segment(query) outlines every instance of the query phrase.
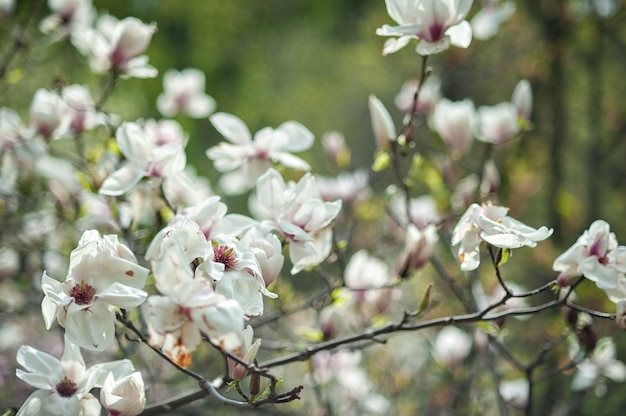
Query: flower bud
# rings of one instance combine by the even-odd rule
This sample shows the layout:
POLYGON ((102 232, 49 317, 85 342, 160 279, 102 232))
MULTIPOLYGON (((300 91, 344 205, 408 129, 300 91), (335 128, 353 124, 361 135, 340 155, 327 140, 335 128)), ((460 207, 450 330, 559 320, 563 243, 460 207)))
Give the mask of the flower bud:
POLYGON ((625 330, 626 330, 626 300, 621 300, 623 301, 618 302, 616 306, 616 322, 619 327, 625 330))

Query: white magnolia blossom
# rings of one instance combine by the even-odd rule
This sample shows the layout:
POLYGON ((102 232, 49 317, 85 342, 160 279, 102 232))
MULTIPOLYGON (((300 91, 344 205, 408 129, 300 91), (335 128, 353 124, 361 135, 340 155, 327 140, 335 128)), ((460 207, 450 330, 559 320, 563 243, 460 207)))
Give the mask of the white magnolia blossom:
POLYGON ((441 220, 441 215, 439 212, 435 198, 430 195, 423 195, 419 197, 410 199, 408 208, 410 217, 410 221, 407 217, 406 197, 404 193, 399 190, 395 185, 390 185, 385 192, 390 195, 387 207, 388 211, 393 218, 393 221, 404 227, 411 223, 421 230, 425 228, 430 224, 438 224, 441 220))
POLYGON ((113 71, 123 77, 152 78, 157 75, 157 70, 148 64, 148 57, 143 54, 147 48, 156 29, 156 24, 146 24, 134 17, 127 17, 119 21, 110 15, 101 15, 98 20, 96 28, 83 28, 73 31, 71 40, 74 46, 84 55, 88 57, 91 70, 96 73, 105 73, 109 71, 113 71))
POLYGON ((341 199, 343 203, 348 204, 366 197, 371 193, 371 189, 369 185, 369 175, 367 171, 363 170, 359 170, 352 172, 341 172, 335 176, 329 177, 315 175, 315 182, 320 195, 326 201, 341 199))
POLYGON ((345 269, 344 280, 345 286, 350 289, 357 290, 362 290, 378 288, 382 287, 390 281, 390 276, 389 267, 382 260, 370 255, 366 250, 361 249, 351 256, 345 269))
POLYGON ((133 416, 141 414, 143 412, 146 402, 144 383, 141 373, 137 371, 130 374, 117 378, 115 377, 114 373, 110 372, 103 381, 100 393, 100 399, 103 406, 108 411, 110 415, 121 416, 133 416))
POLYGON ((413 106, 416 105, 416 109, 419 113, 428 114, 433 110, 435 104, 441 97, 441 80, 437 75, 431 74, 427 78, 420 90, 417 102, 417 104, 414 104, 414 96, 416 91, 419 86, 419 80, 414 79, 406 81, 402 86, 400 91, 396 96, 394 101, 397 108, 406 114, 410 114, 413 110, 413 106))
POLYGON ((537 242, 545 240, 552 234, 553 230, 543 226, 537 229, 528 226, 513 218, 508 216, 508 208, 485 203, 481 205, 472 204, 463 215, 453 230, 451 246, 458 246, 458 256, 461 263, 461 269, 465 271, 475 270, 480 265, 480 253, 479 246, 482 240, 495 247, 506 249, 512 249, 525 246, 535 247, 537 242))
POLYGON ((522 79, 517 83, 512 96, 511 101, 515 106, 517 110, 518 117, 523 120, 527 123, 530 122, 530 119, 532 111, 533 101, 533 97, 532 88, 528 80, 522 79))
POLYGON ((0 0, 0 18, 8 19, 12 14, 15 8, 16 0, 0 0))
POLYGON ((282 269, 284 262, 284 257, 282 253, 282 245, 278 237, 274 233, 261 231, 257 226, 248 230, 240 241, 251 250, 259 264, 262 276, 266 286, 269 285, 277 279, 282 269))
POLYGON ((215 168, 220 172, 224 172, 220 180, 220 187, 227 195, 240 194, 249 190, 253 187, 257 179, 262 175, 275 163, 294 169, 306 171, 310 170, 309 164, 300 158, 293 155, 292 152, 301 152, 309 149, 313 145, 314 135, 305 127, 296 121, 287 121, 275 129, 268 127, 263 128, 254 135, 254 141, 248 128, 243 121, 234 115, 223 113, 216 113, 210 117, 211 123, 230 143, 222 142, 206 151, 208 159, 213 160, 215 168))
POLYGON ((384 55, 393 53, 406 46, 411 39, 418 39, 417 53, 424 56, 439 53, 449 48, 450 45, 467 48, 471 42, 472 34, 471 25, 465 20, 474 0, 385 0, 387 11, 391 18, 398 23, 398 26, 384 25, 376 30, 377 35, 395 37, 386 41, 383 50, 384 55))
POLYGON ((99 125, 105 125, 107 118, 105 114, 97 111, 96 106, 87 87, 75 84, 63 88, 62 93, 63 99, 67 105, 68 118, 70 119, 68 129, 70 134, 75 136, 79 135, 86 130, 90 130, 99 125))
POLYGON ((516 6, 514 2, 510 1, 505 1, 499 4, 498 0, 485 0, 484 3, 483 8, 476 13, 471 20, 472 33, 473 37, 479 40, 488 40, 496 35, 501 25, 511 17, 516 12, 516 6))
POLYGON ((444 98, 440 100, 435 104, 430 121, 433 128, 446 144, 454 155, 462 155, 468 152, 472 144, 473 140, 476 123, 476 114, 475 107, 472 101, 468 99, 454 102, 444 98))
POLYGON ((616 302, 626 298, 626 280, 625 276, 626 270, 626 246, 619 246, 614 233, 610 232, 610 225, 602 220, 596 220, 591 225, 578 239, 576 243, 554 260, 553 269, 559 273, 557 280, 562 286, 568 286, 576 277, 583 276, 592 281, 601 289, 605 290, 612 300, 616 302))
MULTIPOLYGON (((253 328, 248 325, 243 332, 243 342, 240 348, 233 351, 233 353, 247 363, 252 364, 260 348, 262 340, 259 338, 252 342, 253 338, 253 328)), ((241 364, 229 358, 228 360, 229 375, 235 380, 242 381, 248 373, 247 369, 241 364)))
POLYGON ((62 38, 75 31, 89 27, 96 16, 96 11, 92 4, 92 0, 48 0, 48 6, 52 13, 44 18, 39 25, 39 29, 46 34, 55 34, 57 38, 62 38))
POLYGON ((83 232, 76 249, 71 252, 68 275, 62 283, 43 273, 41 286, 45 296, 42 302, 42 310, 46 328, 50 329, 55 318, 65 329, 67 338, 72 342, 86 349, 100 351, 106 349, 114 340, 115 324, 115 307, 127 309, 141 305, 148 295, 143 289, 149 270, 137 264, 134 254, 127 247, 118 242, 116 234, 101 236, 95 229, 83 232))
POLYGON ((500 383, 499 389, 499 393, 505 403, 513 405, 519 408, 526 406, 529 396, 530 388, 528 380, 524 378, 518 378, 520 379, 507 380, 500 383))
POLYGON ((488 160, 483 164, 482 183, 478 184, 480 175, 473 173, 458 181, 454 190, 450 198, 451 204, 455 211, 463 210, 475 200, 478 189, 478 194, 482 200, 499 189, 501 181, 500 174, 496 165, 493 160, 488 160))
POLYGON ((57 415, 74 416, 99 416, 101 409, 100 402, 89 392, 94 388, 102 387, 107 376, 116 377, 123 377, 134 372, 133 364, 128 360, 122 360, 97 364, 87 369, 80 352, 80 348, 66 339, 64 352, 61 361, 46 353, 25 345, 18 350, 17 361, 25 370, 17 369, 16 376, 39 390, 30 395, 16 414, 20 416, 53 416, 57 415))
POLYGON ((341 209, 341 201, 326 202, 321 199, 315 185, 314 177, 309 174, 304 175, 298 182, 286 184, 280 174, 275 169, 270 169, 257 181, 257 192, 256 199, 249 209, 255 213, 256 217, 262 220, 262 225, 277 231, 289 245, 290 260, 294 263, 290 273, 295 274, 307 267, 317 265, 327 258, 330 253, 332 242, 332 229, 330 225, 341 209))
POLYGON ((507 102, 503 102, 493 106, 482 106, 478 108, 477 113, 478 122, 477 127, 476 138, 481 141, 494 144, 501 144, 506 142, 513 138, 521 131, 518 122, 518 111, 514 104, 507 102))
POLYGON ((116 140, 121 153, 126 159, 122 166, 105 180, 99 191, 102 195, 119 196, 129 191, 139 183, 143 177, 166 178, 173 177, 182 172, 186 164, 186 157, 184 149, 186 141, 178 124, 172 120, 165 120, 158 123, 151 121, 146 122, 143 128, 137 123, 126 122, 116 130, 116 140), (173 132, 177 133, 180 129, 180 134, 164 134, 164 130, 169 133, 173 132), (178 126, 178 130, 171 126, 178 126))
POLYGON ((205 74, 196 68, 189 68, 181 71, 173 70, 166 71, 163 78, 163 82, 164 92, 157 97, 157 107, 160 113, 167 117, 171 117, 181 114, 187 115, 194 118, 203 118, 208 116, 213 113, 216 107, 216 101, 204 92, 205 86, 205 74))
POLYGON ((163 182, 163 192, 167 200, 173 207, 182 208, 193 206, 200 203, 215 194, 208 179, 203 176, 199 176, 193 166, 187 165, 184 171, 168 178, 168 180, 163 182))
POLYGON ((351 154, 350 149, 347 147, 344 135, 342 133, 335 131, 330 131, 323 134, 321 141, 324 152, 327 158, 334 166, 342 168, 350 164, 351 154))
POLYGON ((436 226, 433 223, 420 230, 416 225, 411 223, 406 229, 404 246, 398 260, 396 268, 396 273, 402 277, 407 277, 411 270, 418 270, 424 267, 430 260, 433 254, 439 239, 436 226))
MULTIPOLYGON (((577 371, 572 380, 572 390, 585 390, 594 387, 597 395, 602 396, 606 390, 605 384, 605 379, 610 379, 616 382, 622 382, 626 381, 626 366, 623 362, 616 359, 616 348, 612 338, 606 337, 599 340, 591 355, 577 365, 577 371)), ((579 348, 577 343, 573 342, 570 345, 570 356, 574 357, 579 354, 579 348)))
POLYGON ((434 359, 441 365, 451 368, 456 366, 462 362, 470 353, 472 346, 472 338, 460 329, 454 326, 446 326, 439 331, 432 346, 432 354, 434 359))
POLYGON ((380 100, 375 95, 370 95, 368 100, 372 128, 378 148, 386 148, 389 146, 389 142, 396 140, 397 135, 394 123, 388 111, 380 100))
POLYGON ((57 92, 43 89, 38 89, 35 93, 30 108, 30 117, 29 121, 31 134, 40 135, 47 139, 57 139, 63 136, 68 130, 71 120, 68 108, 66 103, 57 92))

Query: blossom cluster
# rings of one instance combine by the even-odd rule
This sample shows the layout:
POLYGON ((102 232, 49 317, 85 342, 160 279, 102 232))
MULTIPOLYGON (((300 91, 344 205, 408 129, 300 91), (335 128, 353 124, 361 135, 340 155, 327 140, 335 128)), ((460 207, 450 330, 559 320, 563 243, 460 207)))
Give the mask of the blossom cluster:
MULTIPOLYGON (((104 104, 122 79, 158 77, 146 54, 158 26, 133 17, 120 18, 98 11, 89 0, 48 0, 50 12, 38 25, 39 34, 50 42, 63 42, 84 57, 84 65, 108 83, 97 95, 86 85, 72 84, 35 90, 26 121, 14 109, 0 107, 0 192, 3 215, 20 217, 19 236, 4 235, 0 256, 0 278, 28 271, 42 296, 40 307, 45 329, 63 332, 64 350, 61 359, 23 344, 18 351, 16 376, 37 390, 26 399, 17 415, 57 414, 76 415, 136 415, 143 412, 147 401, 142 372, 128 359, 98 362, 88 367, 80 349, 103 358, 132 340, 140 341, 181 372, 194 375, 192 364, 205 346, 225 358, 223 380, 242 396, 241 406, 289 401, 275 391, 279 379, 255 361, 265 343, 279 350, 304 351, 284 363, 312 358, 307 382, 323 391, 340 391, 328 401, 341 413, 389 414, 394 408, 364 368, 365 354, 358 350, 392 332, 437 327, 392 358, 407 361, 403 354, 431 357, 437 371, 456 376, 460 367, 475 356, 494 358, 508 334, 500 329, 508 313, 521 321, 542 309, 525 300, 546 288, 529 291, 502 278, 503 257, 512 250, 544 244, 555 231, 547 226, 532 227, 509 215, 510 209, 498 202, 501 162, 487 157, 476 169, 465 169, 464 161, 476 141, 496 153, 532 128, 533 94, 529 80, 519 80, 509 101, 477 108, 470 98, 454 101, 442 96, 442 78, 426 69, 426 58, 455 46, 468 49, 473 39, 489 40, 515 11, 513 2, 486 1, 470 20, 474 0, 385 0, 387 12, 397 26, 382 25, 375 34, 388 37, 382 54, 395 53, 414 40, 423 64, 420 80, 406 80, 394 102, 404 119, 399 129, 381 99, 371 94, 368 103, 376 151, 372 168, 352 168, 350 149, 342 133, 333 131, 322 136, 321 147, 335 176, 321 176, 308 152, 317 144, 313 132, 295 119, 273 127, 262 127, 254 132, 236 115, 217 111, 217 101, 205 92, 206 77, 199 68, 169 69, 162 75, 163 90, 154 105, 163 118, 129 118, 105 109, 104 104), (429 284, 420 303, 407 288, 415 275, 430 273, 429 264, 440 275, 465 308, 466 315, 420 323, 440 299, 431 302, 429 284), (187 163, 189 137, 176 117, 204 118, 224 140, 209 146, 204 153, 218 179, 215 189, 187 163), (265 315, 268 309, 282 314, 291 342, 263 343, 265 334, 255 324, 275 321, 265 315), (290 281, 319 275, 325 290, 298 305, 290 281), (414 144, 421 127, 435 138, 436 158, 414 144), (498 280, 485 284, 480 274, 487 247, 498 280), (377 196, 374 185, 392 164, 396 181, 377 196), (457 269, 469 285, 467 298, 449 270, 457 269), (230 196, 247 197, 248 209, 234 209, 230 196), (36 210, 24 216, 22 202, 37 200, 36 210), (261 375, 271 381, 266 393, 258 391, 261 375), (413 152, 406 173, 401 158, 413 152), (482 322, 472 331, 458 323, 482 322), (247 395, 238 384, 249 376, 247 395), (398 324, 387 325, 393 316, 403 314, 398 324), (450 260, 452 267, 441 266, 440 255, 450 260)), ((618 324, 626 330, 626 246, 619 245, 607 222, 599 219, 553 262, 554 288, 570 288, 565 296, 545 305, 570 307, 581 276, 595 283, 616 305, 618 324)), ((598 389, 607 380, 626 381, 626 370, 610 338, 583 337, 592 325, 579 315, 567 321, 570 362, 579 369, 572 381, 572 390, 598 389)), ((498 400, 523 407, 530 402, 531 370, 527 379, 497 380, 498 400)), ((13 8, 0 3, 0 18, 10 18, 13 8)), ((420 372, 425 360, 412 358, 411 371, 420 372)), ((299 397, 295 388, 290 400, 299 397)))

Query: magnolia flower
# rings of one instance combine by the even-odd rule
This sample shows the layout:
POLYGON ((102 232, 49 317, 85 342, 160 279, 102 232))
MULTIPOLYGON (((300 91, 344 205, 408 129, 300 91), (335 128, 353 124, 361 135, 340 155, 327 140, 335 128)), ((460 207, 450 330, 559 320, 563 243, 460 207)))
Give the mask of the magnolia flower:
POLYGON ((56 38, 62 38, 75 31, 90 26, 96 15, 96 11, 93 7, 91 0, 48 0, 48 5, 52 13, 41 21, 39 25, 39 29, 46 34, 56 33, 56 38))
POLYGON ((345 137, 341 132, 332 131, 324 134, 321 139, 322 147, 327 158, 335 167, 343 168, 349 166, 351 155, 350 150, 346 145, 345 137))
POLYGON ((529 81, 523 79, 518 82, 513 92, 511 101, 515 106, 517 110, 517 114, 520 119, 524 121, 528 124, 530 122, 530 118, 532 110, 533 101, 532 89, 529 81))
POLYGON ((177 208, 191 207, 202 202, 214 194, 209 181, 206 177, 198 175, 194 167, 187 165, 184 171, 168 178, 168 180, 163 182, 163 192, 168 202, 173 206, 177 208))
POLYGON ((189 68, 181 71, 169 70, 164 74, 163 80, 164 92, 157 97, 157 107, 160 113, 167 117, 172 117, 178 114, 184 114, 194 118, 203 118, 209 116, 216 109, 216 102, 212 97, 204 93, 205 85, 205 77, 204 73, 197 69, 189 68))
POLYGON ((434 359, 440 364, 449 368, 454 367, 459 364, 467 357, 471 350, 472 346, 472 340, 465 332, 454 326, 446 326, 440 330, 432 346, 432 354, 434 359))
MULTIPOLYGON (((602 396, 606 390, 605 384, 605 379, 607 378, 617 382, 622 382, 626 381, 626 365, 622 362, 616 359, 616 347, 611 337, 606 337, 599 340, 591 355, 577 365, 577 371, 572 381, 572 390, 585 390, 594 387, 597 395, 602 396)), ((578 355, 577 346, 571 343, 570 354, 573 358, 578 355)))
POLYGON ((399 26, 384 25, 376 30, 376 34, 382 36, 398 36, 386 41, 383 51, 384 55, 395 52, 405 46, 412 39, 418 39, 417 53, 424 56, 438 53, 448 49, 451 44, 463 48, 468 48, 472 37, 471 25, 465 20, 474 0, 385 0, 388 13, 392 19, 396 21, 399 26))
POLYGON ((457 182, 455 189, 450 198, 451 205, 455 211, 465 209, 476 197, 477 193, 482 200, 493 193, 497 192, 501 181, 499 172, 493 160, 488 160, 483 164, 482 183, 479 184, 479 175, 475 174, 471 174, 457 182))
POLYGON ((404 83, 400 91, 396 96, 394 101, 397 108, 406 114, 411 114, 414 105, 419 113, 427 114, 431 112, 435 104, 441 97, 441 79, 436 75, 429 75, 420 90, 416 105, 414 102, 414 96, 419 86, 419 80, 415 79, 409 80, 404 83))
POLYGON ((196 268, 196 276, 200 276, 213 279, 216 283, 215 288, 216 293, 220 294, 227 298, 236 300, 243 308, 245 317, 257 316, 263 314, 263 300, 262 295, 275 299, 277 295, 267 290, 261 272, 259 264, 253 252, 233 238, 223 235, 219 235, 207 245, 207 250, 202 263, 196 268))
POLYGON ((406 229, 404 247, 400 255, 396 268, 396 273, 401 277, 407 277, 410 270, 418 270, 425 266, 429 261, 434 252, 437 243, 439 238, 437 232, 435 224, 428 224, 423 230, 418 229, 412 222, 406 229))
POLYGON ((492 246, 505 249, 511 249, 525 246, 535 247, 537 242, 545 240, 552 234, 553 230, 543 226, 538 229, 534 229, 507 215, 509 208, 492 205, 488 203, 482 205, 472 204, 463 215, 453 230, 451 246, 459 245, 458 254, 461 264, 461 269, 467 271, 474 270, 479 266, 480 260, 479 246, 481 241, 485 241, 492 246))
POLYGON ((73 136, 80 135, 83 131, 92 129, 99 125, 103 125, 107 122, 105 114, 96 111, 96 106, 87 87, 75 84, 63 88, 62 93, 63 99, 67 105, 68 116, 70 120, 68 129, 73 136))
POLYGON ((415 225, 418 229, 422 230, 430 224, 438 224, 441 220, 441 216, 438 210, 436 201, 431 195, 425 195, 415 198, 410 199, 408 208, 410 220, 407 217, 406 197, 403 192, 400 192, 393 184, 387 188, 386 193, 390 195, 387 208, 394 221, 404 227, 411 223, 415 225))
POLYGON ((476 138, 481 141, 494 144, 501 144, 515 137, 521 131, 518 122, 518 111, 515 105, 509 102, 504 102, 493 106, 482 106, 478 108, 477 115, 478 120, 476 138))
POLYGON ((62 137, 66 132, 70 124, 70 120, 67 104, 56 92, 43 89, 38 89, 33 98, 30 109, 30 128, 33 134, 37 134, 42 136, 47 139, 51 138, 56 139, 62 137))
MULTIPOLYGON (((117 129, 116 136, 117 143, 122 154, 127 160, 119 169, 111 174, 104 182, 99 190, 102 195, 119 196, 129 191, 140 182, 144 176, 160 178, 165 178, 175 176, 184 170, 186 163, 186 156, 184 150, 185 145, 184 140, 181 136, 160 136, 153 124, 147 122, 144 130, 136 123, 125 122, 117 129)), ((176 123, 170 120, 167 124, 176 123)))
POLYGON ((61 326, 65 327, 66 335, 70 341, 86 349, 100 351, 104 350, 113 342, 115 329, 115 307, 128 309, 136 307, 143 303, 147 296, 143 289, 149 270, 138 265, 134 254, 125 246, 118 242, 116 234, 101 236, 95 229, 83 232, 76 249, 71 252, 69 270, 66 280, 61 283, 47 275, 45 270, 42 277, 42 290, 45 296, 42 302, 42 310, 46 328, 50 328, 55 317, 61 326))
POLYGON ((8 19, 12 15, 15 8, 16 0, 0 0, 0 19, 8 19))
POLYGON ((147 48, 153 34, 156 30, 156 24, 145 24, 132 16, 119 21, 107 15, 99 17, 97 28, 82 28, 72 33, 72 42, 79 51, 90 58, 89 64, 93 72, 102 73, 113 71, 123 77, 152 78, 157 75, 157 70, 148 64, 148 57, 143 54, 147 48))
POLYGON ((432 126, 446 144, 455 155, 461 155, 466 153, 469 149, 473 140, 473 134, 476 123, 475 107, 471 100, 467 99, 454 102, 444 98, 437 102, 434 107, 431 119, 432 126))
POLYGON ((254 255, 260 267, 263 280, 267 286, 277 279, 282 269, 284 262, 284 257, 282 254, 282 245, 277 236, 273 233, 264 233, 259 228, 255 227, 249 230, 243 237, 241 241, 254 255))
POLYGON ((26 370, 16 369, 16 376, 31 385, 40 389, 29 396, 18 412, 19 416, 57 415, 100 416, 101 405, 98 401, 90 392, 93 388, 102 387, 106 376, 122 377, 135 371, 132 364, 129 360, 123 360, 99 364, 87 368, 81 355, 79 347, 66 339, 64 352, 61 361, 44 352, 39 351, 29 346, 21 346, 17 354, 17 362, 26 370))
POLYGON ((355 201, 361 200, 371 192, 369 185, 369 176, 366 170, 359 170, 352 172, 342 172, 335 176, 331 177, 326 177, 315 174, 315 180, 316 186, 321 197, 327 201, 341 199, 343 203, 349 204, 355 201))
MULTIPOLYGON (((252 342, 253 338, 253 328, 248 325, 243 332, 243 342, 240 348, 233 351, 233 353, 247 363, 252 364, 261 346, 261 339, 256 339, 254 343, 252 342)), ((245 366, 229 358, 228 359, 229 375, 235 380, 241 381, 245 378, 248 372, 245 366)))
POLYGON ((471 20, 472 36, 479 40, 488 40, 496 35, 500 26, 514 14, 516 10, 516 5, 511 1, 506 1, 500 4, 495 0, 486 0, 482 9, 476 13, 471 20))
POLYGON ((521 408, 527 404, 529 393, 529 383, 527 379, 523 378, 518 378, 520 379, 507 380, 500 383, 499 388, 499 393, 505 403, 514 405, 521 408))
POLYGON ((620 283, 626 272, 626 246, 619 246, 614 233, 610 232, 610 225, 602 220, 596 220, 591 225, 578 239, 576 243, 569 248, 554 261, 553 269, 561 274, 556 278, 560 285, 569 286, 575 278, 582 275, 593 282, 601 289, 610 291, 619 289, 620 283))
POLYGON ((321 199, 315 187, 315 181, 313 176, 309 174, 304 175, 298 183, 286 184, 280 174, 275 169, 270 169, 257 181, 257 192, 256 203, 251 205, 251 211, 256 213, 257 218, 263 219, 262 225, 266 226, 277 231, 289 244, 289 252, 293 267, 290 273, 295 274, 307 267, 320 264, 330 253, 332 242, 332 229, 330 225, 341 209, 341 201, 325 202, 321 199))
POLYGON ((397 135, 394 123, 388 111, 379 99, 375 95, 370 95, 369 100, 369 106, 372 128, 376 141, 377 147, 385 149, 389 146, 389 142, 396 140, 397 135))
POLYGON ((230 143, 223 142, 207 150, 207 157, 214 161, 215 168, 221 172, 229 172, 220 178, 220 187, 226 194, 240 194, 252 188, 259 177, 263 174, 275 163, 298 170, 310 171, 309 163, 291 154, 291 152, 301 152, 310 148, 313 144, 314 136, 308 129, 298 122, 292 121, 285 122, 275 129, 268 127, 262 129, 255 134, 253 141, 250 131, 243 121, 236 116, 224 113, 216 113, 209 118, 214 126, 230 143))
POLYGON ((104 408, 108 411, 110 415, 121 416, 133 416, 141 414, 143 412, 146 402, 144 383, 141 373, 137 371, 117 379, 111 371, 103 381, 100 393, 100 399, 104 408))
POLYGON ((381 260, 375 257, 369 255, 363 248, 352 255, 346 267, 344 277, 345 286, 350 289, 357 290, 361 290, 379 288, 385 285, 389 280, 390 275, 388 266, 381 260))
POLYGON ((176 239, 166 239, 161 246, 160 257, 151 259, 158 290, 165 296, 152 296, 148 298, 148 316, 151 343, 162 347, 163 351, 183 367, 191 363, 190 353, 198 346, 201 340, 200 332, 207 335, 213 342, 228 350, 238 348, 241 344, 244 311, 236 300, 228 299, 214 291, 211 282, 201 277, 194 278, 194 273, 187 259, 187 255, 176 239))
POLYGON ((25 128, 19 115, 12 109, 5 107, 0 107, 0 151, 13 148, 17 144, 20 137, 24 136, 25 128))

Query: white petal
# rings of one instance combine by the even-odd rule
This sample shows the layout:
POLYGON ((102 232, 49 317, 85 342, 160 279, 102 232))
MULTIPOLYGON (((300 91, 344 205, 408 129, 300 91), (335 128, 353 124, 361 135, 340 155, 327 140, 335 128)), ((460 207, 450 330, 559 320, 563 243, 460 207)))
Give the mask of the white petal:
POLYGON ((216 113, 209 118, 211 122, 218 132, 231 142, 240 145, 247 145, 251 143, 251 134, 245 123, 237 117, 233 115, 225 113, 216 113))
POLYGON ((100 194, 112 196, 119 196, 129 191, 142 180, 145 174, 145 170, 139 169, 130 163, 127 163, 108 177, 104 182, 99 190, 100 194))

